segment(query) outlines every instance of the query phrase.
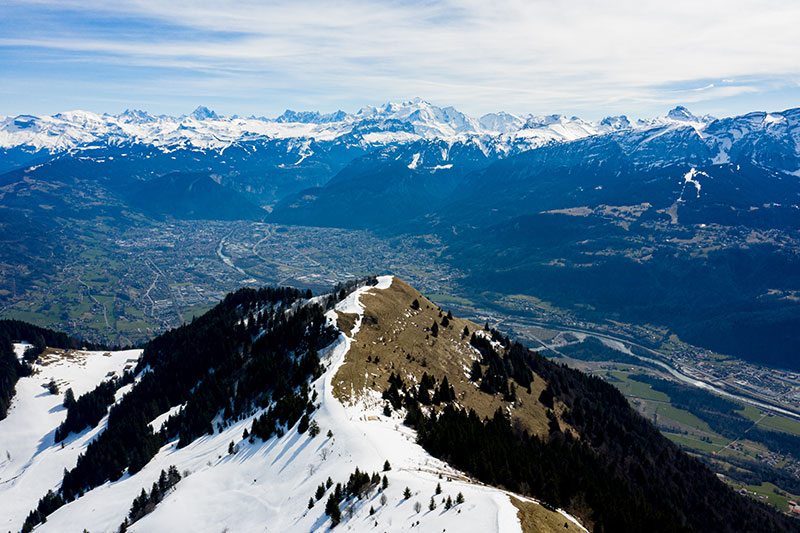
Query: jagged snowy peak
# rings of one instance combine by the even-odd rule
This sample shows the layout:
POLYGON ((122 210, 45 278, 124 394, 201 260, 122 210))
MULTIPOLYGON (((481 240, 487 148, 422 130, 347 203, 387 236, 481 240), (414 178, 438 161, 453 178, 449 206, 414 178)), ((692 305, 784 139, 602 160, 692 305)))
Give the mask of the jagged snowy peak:
POLYGON ((684 106, 676 106, 667 113, 667 118, 675 121, 684 122, 700 122, 700 120, 694 115, 684 106))
POLYGON ((615 131, 628 129, 632 127, 632 125, 627 116, 623 115, 613 116, 607 117, 601 120, 599 124, 603 131, 615 131))
POLYGON ((701 117, 694 115, 689 109, 684 106, 679 105, 669 111, 665 116, 648 119, 639 119, 636 123, 634 127, 640 129, 644 129, 665 126, 690 126, 698 130, 702 130, 708 125, 718 119, 710 115, 704 115, 701 117))
POLYGON ((324 114, 319 112, 300 111, 300 112, 287 109, 284 113, 277 117, 275 121, 279 123, 289 123, 293 122, 300 123, 310 123, 321 124, 335 122, 342 122, 348 120, 349 116, 346 112, 339 110, 337 112, 324 114))
POLYGON ((391 102, 379 107, 366 106, 358 111, 354 116, 356 120, 364 118, 386 120, 398 120, 412 124, 417 134, 426 137, 449 137, 461 134, 474 134, 482 131, 479 122, 458 111, 452 107, 440 108, 418 98, 400 103, 391 102))
POLYGON ((159 120, 145 111, 136 109, 126 109, 124 112, 117 116, 117 117, 121 122, 135 124, 145 124, 155 122, 159 120))
POLYGON ((197 120, 208 120, 206 119, 216 120, 221 118, 217 113, 211 110, 206 107, 201 105, 196 108, 190 115, 193 118, 197 120))

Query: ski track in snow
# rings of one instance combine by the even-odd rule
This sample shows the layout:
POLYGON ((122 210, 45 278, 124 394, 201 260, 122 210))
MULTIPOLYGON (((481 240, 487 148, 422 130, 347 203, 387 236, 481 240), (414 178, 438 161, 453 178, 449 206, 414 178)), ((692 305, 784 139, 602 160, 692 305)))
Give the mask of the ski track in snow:
MULTIPOLYGON (((132 532, 174 532, 327 531, 331 525, 323 509, 332 488, 309 510, 307 506, 318 485, 328 479, 344 484, 355 468, 381 472, 385 459, 391 462, 386 506, 380 504, 379 490, 355 504, 351 517, 345 507, 338 531, 451 531, 456 532, 521 531, 516 509, 503 490, 466 481, 466 477, 430 455, 416 443, 414 431, 402 424, 401 416, 386 417, 382 413, 383 402, 376 393, 368 394, 354 406, 344 405, 333 396, 332 381, 353 339, 341 333, 338 339, 320 355, 327 371, 311 385, 321 403, 312 416, 322 430, 314 439, 291 428, 283 437, 249 443, 241 434, 252 425, 252 416, 213 435, 204 436, 182 449, 176 449, 176 441, 170 442, 135 476, 124 475, 120 480, 103 484, 53 513, 36 531, 45 532, 116 531, 141 489, 148 490, 162 470, 173 464, 187 474, 153 512, 129 527, 132 532), (466 502, 445 512, 443 498, 455 498, 460 491, 466 502), (443 493, 436 497, 437 509, 427 510, 438 482, 443 493), (230 441, 239 447, 236 454, 227 454, 230 441), (401 495, 407 485, 413 496, 405 501, 401 495), (423 507, 418 514, 413 509, 416 501, 423 507)), ((25 516, 48 489, 57 488, 64 468, 73 466, 78 454, 104 426, 106 419, 94 430, 69 439, 64 451, 52 443, 52 432, 65 415, 60 396, 52 396, 42 387, 53 375, 72 380, 76 395, 92 388, 110 368, 119 369, 135 351, 114 353, 111 358, 93 354, 79 380, 70 365, 55 365, 35 377, 21 379, 9 418, 0 423, 0 450, 12 449, 12 465, 0 464, 0 529, 18 530, 25 516), (18 480, 2 483, 22 471, 19 463, 30 462, 33 455, 33 463, 18 480), (36 419, 36 425, 24 424, 23 418, 36 419)), ((342 312, 359 314, 351 336, 359 330, 364 309, 359 298, 367 292, 390 287, 393 277, 381 276, 376 287, 360 287, 335 307, 342 312)), ((326 314, 332 323, 336 320, 335 310, 326 314)), ((166 418, 162 414, 153 422, 156 426, 166 418)))

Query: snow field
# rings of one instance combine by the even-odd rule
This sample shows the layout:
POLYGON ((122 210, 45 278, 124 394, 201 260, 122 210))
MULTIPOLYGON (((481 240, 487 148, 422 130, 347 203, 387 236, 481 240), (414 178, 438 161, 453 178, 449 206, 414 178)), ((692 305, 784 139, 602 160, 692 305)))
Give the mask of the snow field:
MULTIPOLYGON (((35 365, 36 373, 18 381, 7 418, 0 422, 0 530, 19 530, 25 518, 48 490, 57 488, 65 468, 73 468, 79 455, 105 426, 108 417, 103 418, 96 428, 77 434, 72 434, 64 440, 64 448, 54 443, 55 430, 66 417, 66 410, 63 406, 63 394, 68 388, 72 388, 76 398, 89 391, 106 378, 107 373, 114 372, 120 376, 129 359, 139 359, 140 349, 116 352, 72 352, 74 357, 58 359, 48 356, 41 358, 53 361, 45 365, 35 365), (59 387, 59 395, 51 395, 46 386, 53 379, 59 387)), ((24 345, 15 345, 18 355, 24 352, 24 345)))

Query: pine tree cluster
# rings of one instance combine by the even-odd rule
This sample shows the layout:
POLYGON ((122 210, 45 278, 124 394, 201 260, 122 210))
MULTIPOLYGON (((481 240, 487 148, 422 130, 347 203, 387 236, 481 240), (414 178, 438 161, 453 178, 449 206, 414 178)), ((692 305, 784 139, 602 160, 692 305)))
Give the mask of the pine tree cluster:
POLYGON ((528 350, 517 342, 512 345, 507 337, 503 338, 495 330, 491 330, 493 341, 499 342, 503 350, 502 357, 494 348, 491 341, 484 336, 473 333, 470 339, 470 344, 480 352, 482 357, 480 362, 474 362, 471 370, 470 379, 480 383, 480 390, 490 394, 503 394, 504 400, 511 402, 516 401, 516 392, 514 383, 509 384, 510 379, 520 386, 529 390, 533 380, 533 374, 526 360, 528 350))
POLYGON ((382 397, 389 402, 392 408, 397 409, 404 407, 417 410, 419 405, 427 406, 447 404, 456 400, 455 389, 450 385, 446 375, 438 385, 436 379, 424 372, 417 387, 408 388, 400 376, 392 372, 389 378, 389 388, 382 393, 382 397))
MULTIPOLYGON (((334 489, 326 502, 325 509, 325 514, 331 518, 333 528, 341 522, 341 504, 351 499, 360 500, 365 496, 370 494, 380 486, 385 489, 389 486, 388 478, 384 475, 382 479, 379 473, 375 472, 371 475, 357 467, 350 475, 346 484, 337 483, 334 489)), ((320 501, 333 485, 332 481, 329 477, 325 484, 319 484, 314 495, 310 500, 309 507, 310 509, 315 501, 320 501)))
POLYGON ((100 420, 107 414, 108 406, 115 400, 115 394, 119 387, 118 379, 111 379, 100 384, 94 389, 75 400, 71 388, 65 394, 65 405, 68 410, 66 418, 62 424, 55 431, 55 442, 60 442, 73 432, 78 433, 87 427, 95 427, 100 420), (68 400, 70 395, 73 401, 68 400))
POLYGON ((176 467, 172 465, 166 470, 162 470, 159 477, 158 481, 154 482, 149 494, 143 489, 133 502, 127 518, 120 527, 120 531, 126 530, 129 525, 135 522, 153 511, 169 491, 173 487, 181 480, 181 476, 176 467))

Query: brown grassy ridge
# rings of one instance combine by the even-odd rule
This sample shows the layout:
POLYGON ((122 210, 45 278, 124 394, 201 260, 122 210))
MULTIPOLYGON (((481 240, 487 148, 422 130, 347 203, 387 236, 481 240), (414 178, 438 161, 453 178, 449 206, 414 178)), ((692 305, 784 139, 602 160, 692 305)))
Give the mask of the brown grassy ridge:
MULTIPOLYGON (((548 431, 547 409, 538 402, 538 397, 547 384, 540 376, 534 375, 530 394, 522 387, 517 387, 517 403, 504 402, 501 395, 490 395, 483 392, 468 377, 472 362, 481 357, 469 343, 470 335, 463 335, 465 326, 470 333, 483 329, 479 325, 471 321, 454 317, 447 328, 441 326, 442 316, 446 313, 408 284, 394 277, 388 290, 369 290, 359 298, 365 309, 360 327, 342 364, 333 379, 333 394, 344 403, 355 403, 364 397, 366 390, 383 391, 389 388, 388 378, 392 372, 399 374, 408 385, 418 383, 425 371, 439 382, 446 376, 456 395, 461 406, 474 409, 480 416, 492 416, 498 407, 510 411, 511 417, 531 433, 546 436, 548 431), (438 337, 432 337, 430 329, 434 321, 440 323, 438 337), (416 298, 421 308, 415 310, 410 306, 416 298)), ((578 527, 557 512, 549 510, 531 501, 510 496, 511 503, 518 509, 518 516, 524 533, 566 531, 579 531, 578 527)), ((357 320, 357 315, 338 312, 337 327, 350 336, 357 320)), ((578 435, 561 420, 564 405, 557 402, 555 411, 563 430, 578 435)))
MULTIPOLYGON (((445 375, 455 391, 458 405, 475 410, 480 417, 491 417, 498 408, 509 411, 511 417, 531 433, 546 436, 548 431, 547 409, 537 401, 547 382, 535 374, 530 393, 522 387, 517 387, 517 402, 504 402, 501 395, 490 395, 483 392, 468 377, 472 362, 481 357, 469 343, 469 335, 463 336, 465 326, 470 334, 483 328, 474 322, 454 317, 447 328, 441 326, 442 316, 447 313, 399 278, 393 278, 391 286, 384 290, 372 290, 362 295, 360 300, 365 309, 362 322, 342 365, 333 379, 333 393, 341 402, 353 404, 360 399, 368 388, 380 392, 389 388, 388 379, 392 372, 399 374, 407 385, 418 383, 425 371, 439 382, 445 375), (430 329, 434 321, 440 323, 438 337, 432 337, 430 329), (416 311, 410 306, 416 298, 421 307, 416 311)), ((352 332, 356 316, 339 313, 338 326, 346 333, 352 332)), ((559 416, 565 406, 557 403, 555 411, 559 416)), ((563 431, 571 430, 563 421, 559 420, 563 431)))
POLYGON ((518 509, 517 515, 520 520, 522 531, 526 533, 534 533, 579 532, 583 530, 571 522, 558 512, 551 511, 536 503, 510 496, 511 503, 518 509))

